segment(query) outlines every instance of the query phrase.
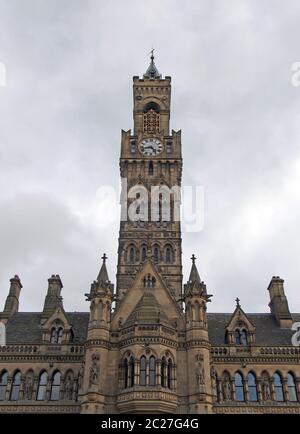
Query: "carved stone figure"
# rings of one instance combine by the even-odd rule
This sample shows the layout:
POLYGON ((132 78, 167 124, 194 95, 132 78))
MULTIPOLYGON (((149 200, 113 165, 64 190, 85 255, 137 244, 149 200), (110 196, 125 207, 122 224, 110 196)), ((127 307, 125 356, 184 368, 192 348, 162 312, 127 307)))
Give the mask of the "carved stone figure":
POLYGON ((201 363, 198 363, 197 367, 196 368, 196 379, 198 387, 199 389, 200 387, 200 386, 204 385, 205 375, 205 373, 204 368, 203 368, 201 363))
POLYGON ((98 385, 99 371, 99 355, 97 354, 93 354, 92 359, 92 364, 90 369, 89 384, 90 386, 94 385, 98 385))
POLYGON ((262 381, 262 397, 263 401, 267 401, 271 400, 271 395, 269 379, 266 377, 264 377, 262 381))
POLYGON ((65 399, 68 400, 72 400, 73 398, 73 385, 74 383, 72 375, 69 373, 65 381, 65 399))
POLYGON ((78 391, 80 391, 82 387, 83 383, 84 369, 84 361, 81 365, 78 375, 78 391))
POLYGON ((230 401, 231 399, 232 394, 232 390, 230 378, 226 375, 223 380, 222 386, 223 396, 224 401, 230 401))
POLYGON ((30 400, 32 399, 33 387, 33 381, 34 383, 33 375, 32 373, 28 373, 25 379, 24 386, 24 399, 26 400, 30 400))

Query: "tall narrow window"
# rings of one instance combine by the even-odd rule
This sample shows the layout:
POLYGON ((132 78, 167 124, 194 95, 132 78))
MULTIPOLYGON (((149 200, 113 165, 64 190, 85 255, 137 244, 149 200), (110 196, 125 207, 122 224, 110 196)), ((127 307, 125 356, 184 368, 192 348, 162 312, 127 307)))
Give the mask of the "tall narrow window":
POLYGON ((241 345, 246 346, 248 345, 248 336, 247 331, 243 329, 241 333, 241 345))
POLYGON ((37 401, 44 401, 46 398, 46 394, 47 386, 48 376, 46 372, 44 372, 40 375, 38 388, 37 395, 37 401))
POLYGON ((279 402, 283 402, 284 400, 284 394, 283 389, 282 378, 280 374, 276 372, 273 377, 274 383, 275 396, 275 400, 279 402))
POLYGON ((153 356, 150 357, 149 366, 149 385, 151 386, 155 386, 156 384, 156 368, 155 357, 153 356))
POLYGON ((128 380, 129 387, 133 387, 134 385, 135 370, 135 366, 133 357, 130 358, 129 367, 129 382, 128 380))
POLYGON ((129 372, 128 367, 128 362, 126 358, 124 361, 123 370, 124 368, 124 388, 127 389, 128 387, 128 376, 129 372))
POLYGON ((53 401, 58 401, 60 398, 60 392, 61 380, 61 376, 60 372, 56 372, 53 377, 51 387, 50 400, 53 401))
POLYGON ((144 356, 142 356, 140 360, 140 385, 142 386, 146 386, 146 357, 144 356))
POLYGON ((57 332, 57 343, 60 344, 62 343, 63 335, 63 328, 60 327, 57 332))
POLYGON ((16 401, 19 399, 19 395, 21 382, 21 374, 20 372, 16 372, 14 375, 13 380, 11 392, 10 399, 12 401, 16 401))
POLYGON ((244 387, 243 382, 243 378, 241 374, 240 373, 236 373, 235 376, 235 386, 236 396, 236 400, 240 402, 244 402, 245 400, 244 387))
POLYGON ((141 255, 141 260, 143 263, 146 259, 147 255, 147 249, 144 245, 142 248, 141 255))
POLYGON ((149 176, 153 176, 154 172, 153 162, 151 161, 150 160, 148 168, 148 172, 149 176))
POLYGON ((173 260, 172 250, 170 246, 169 245, 166 249, 165 255, 165 259, 166 263, 170 264, 171 262, 172 264, 173 260))
POLYGON ((288 373, 288 378, 287 376, 288 384, 287 382, 288 386, 289 401, 292 402, 297 402, 298 400, 296 387, 295 382, 295 378, 293 374, 292 373, 288 373))
POLYGON ((170 389, 172 389, 172 371, 173 367, 172 360, 170 359, 168 360, 167 375, 167 387, 170 389))
POLYGON ((5 371, 1 374, 0 379, 0 401, 4 401, 6 397, 6 393, 8 378, 8 373, 5 371))
POLYGON ((166 380, 166 373, 167 365, 165 357, 163 357, 161 364, 161 386, 163 387, 167 387, 166 380))
POLYGON ((129 261, 131 264, 135 263, 135 248, 133 247, 131 247, 129 253, 129 261))
POLYGON ((154 258, 154 262, 157 264, 159 261, 159 249, 160 248, 156 247, 154 249, 154 256, 153 254, 154 258))
POLYGON ((57 335, 57 331, 55 327, 53 327, 51 331, 51 335, 50 342, 53 344, 57 343, 56 342, 57 335))
POLYGON ((247 379, 249 395, 249 401, 253 402, 257 402, 258 401, 257 386, 256 382, 256 378, 254 374, 250 372, 248 375, 247 379))
POLYGON ((237 329, 235 332, 235 342, 237 345, 241 345, 241 335, 240 330, 237 329))

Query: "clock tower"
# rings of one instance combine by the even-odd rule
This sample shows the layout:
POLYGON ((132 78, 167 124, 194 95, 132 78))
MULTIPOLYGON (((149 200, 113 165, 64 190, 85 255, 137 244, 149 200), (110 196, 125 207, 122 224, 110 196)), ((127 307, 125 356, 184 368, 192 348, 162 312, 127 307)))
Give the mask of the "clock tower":
POLYGON ((122 131, 120 166, 120 171, 123 184, 122 193, 122 220, 120 225, 117 278, 117 301, 121 300, 128 290, 141 264, 149 258, 153 261, 173 296, 178 300, 181 298, 182 285, 181 232, 179 213, 180 201, 180 189, 182 173, 181 132, 170 131, 171 77, 167 76, 163 78, 156 67, 152 53, 150 65, 141 79, 137 76, 133 77, 133 113, 134 127, 133 131, 122 131))

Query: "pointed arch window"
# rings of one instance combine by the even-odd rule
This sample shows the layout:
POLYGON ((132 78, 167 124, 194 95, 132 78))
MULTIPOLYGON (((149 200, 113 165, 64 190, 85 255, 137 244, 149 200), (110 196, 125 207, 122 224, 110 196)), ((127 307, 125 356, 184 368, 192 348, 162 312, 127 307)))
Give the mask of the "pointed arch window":
POLYGON ((135 374, 135 365, 133 357, 131 357, 129 363, 128 376, 129 374, 128 383, 129 387, 133 387, 134 386, 135 374))
POLYGON ((281 375, 277 372, 276 372, 273 377, 275 394, 275 400, 278 402, 283 402, 284 400, 284 396, 282 379, 281 375))
POLYGON ((235 341, 236 345, 241 345, 241 334, 239 329, 238 329, 236 330, 235 331, 235 341))
POLYGON ((47 386, 48 376, 46 372, 43 372, 40 376, 39 381, 37 395, 37 401, 44 401, 46 398, 46 394, 47 386))
POLYGON ((251 372, 250 372, 247 377, 247 381, 249 394, 249 401, 253 402, 257 402, 258 400, 257 385, 256 380, 256 376, 251 372))
POLYGON ((156 384, 156 364, 155 357, 153 356, 151 356, 149 362, 149 385, 151 386, 155 386, 156 384))
POLYGON ((244 402, 245 400, 245 396, 244 389, 243 378, 242 376, 238 371, 235 375, 235 384, 236 400, 240 402, 244 402))
POLYGON ((128 387, 128 373, 129 375, 128 362, 126 358, 124 361, 123 367, 124 373, 124 388, 127 389, 128 387))
POLYGON ((168 360, 167 375, 167 387, 170 389, 172 389, 172 376, 173 364, 171 359, 168 360))
POLYGON ((0 401, 4 401, 6 398, 6 393, 8 378, 8 373, 5 371, 1 373, 0 380, 0 401))
POLYGON ((146 386, 146 357, 144 356, 142 356, 140 360, 140 385, 142 386, 146 386))
POLYGON ((60 398, 61 377, 61 373, 58 371, 53 375, 51 387, 50 400, 53 401, 58 401, 60 398))
POLYGON ((155 263, 157 264, 159 261, 159 249, 156 245, 154 248, 153 257, 155 263))
POLYGON ((135 249, 132 245, 129 250, 129 262, 132 264, 136 263, 135 262, 135 249))
POLYGON ((12 386, 10 398, 10 401, 18 401, 19 397, 20 388, 21 384, 21 374, 19 371, 14 374, 12 386))
POLYGON ((63 339, 63 327, 55 326, 51 329, 50 342, 53 344, 61 344, 63 339))
POLYGON ((173 261, 173 255, 171 246, 167 246, 166 248, 165 255, 165 260, 167 264, 171 264, 173 261))
POLYGON ((141 252, 141 260, 143 263, 146 259, 147 255, 147 247, 145 246, 143 246, 141 252))
POLYGON ((165 357, 163 357, 161 365, 161 386, 163 387, 167 387, 166 375, 167 371, 167 365, 165 357))
POLYGON ((246 346, 248 346, 248 334, 246 330, 244 328, 241 332, 241 345, 246 346))
POLYGON ((288 373, 287 379, 288 391, 289 401, 292 402, 297 402, 298 400, 297 392, 296 387, 295 379, 294 374, 290 373, 288 373))

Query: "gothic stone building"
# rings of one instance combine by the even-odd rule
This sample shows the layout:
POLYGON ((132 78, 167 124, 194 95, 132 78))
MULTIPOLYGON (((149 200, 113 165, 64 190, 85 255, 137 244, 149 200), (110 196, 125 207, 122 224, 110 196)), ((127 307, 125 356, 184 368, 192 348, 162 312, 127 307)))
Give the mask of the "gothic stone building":
MULTIPOLYGON (((270 298, 270 313, 252 314, 244 312, 238 301, 233 313, 211 313, 206 310, 211 297, 199 275, 193 255, 190 275, 186 285, 182 281, 182 261, 180 220, 164 218, 160 195, 157 220, 145 219, 145 203, 140 202, 141 219, 121 219, 120 227, 116 290, 108 277, 105 254, 101 270, 87 295, 90 312, 72 313, 65 311, 61 295, 63 285, 59 276, 55 275, 48 279, 49 285, 42 312, 34 313, 18 312, 22 283, 17 275, 10 280, 10 289, 0 321, 6 325, 6 345, 0 348, 0 412, 5 413, 196 413, 300 413, 300 347, 292 345, 292 324, 300 320, 300 314, 290 314, 282 278, 273 277, 268 287, 270 298)), ((151 186, 180 186, 182 173, 181 132, 169 129, 171 93, 171 77, 162 78, 156 67, 152 56, 150 65, 143 77, 133 77, 134 115, 134 131, 122 131, 120 166, 121 177, 127 179, 126 191, 136 185, 150 190, 151 186)), ((174 210, 174 196, 171 201, 171 214, 174 210)))

